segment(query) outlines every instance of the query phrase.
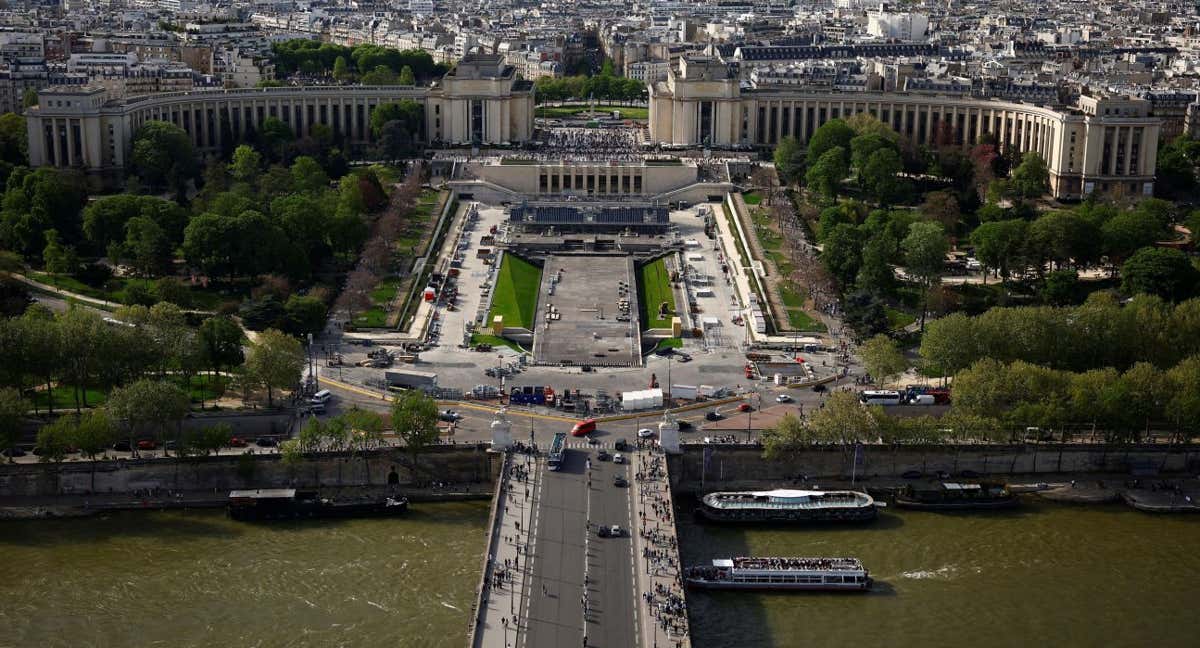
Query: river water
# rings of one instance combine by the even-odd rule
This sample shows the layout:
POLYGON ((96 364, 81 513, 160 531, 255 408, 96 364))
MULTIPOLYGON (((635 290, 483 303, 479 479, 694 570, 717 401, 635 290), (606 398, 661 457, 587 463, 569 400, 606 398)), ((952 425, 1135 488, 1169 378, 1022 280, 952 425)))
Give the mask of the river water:
POLYGON ((1194 610, 1200 595, 1200 516, 1156 517, 1119 506, 1073 507, 1027 499, 1019 511, 997 513, 949 514, 891 511, 871 525, 815 528, 715 526, 693 522, 688 509, 679 511, 681 555, 684 564, 706 563, 713 558, 743 555, 784 556, 851 556, 860 558, 876 580, 876 590, 868 594, 708 592, 691 590, 688 600, 695 646, 704 647, 970 646, 975 647, 1196 646, 1200 640, 1200 617, 1194 610))
POLYGON ((0 646, 239 646, 317 646, 462 647, 486 539, 487 502, 415 504, 406 517, 394 519, 333 520, 254 524, 234 522, 216 511, 125 513, 85 519, 0 523, 0 551, 4 565, 0 579, 0 646))

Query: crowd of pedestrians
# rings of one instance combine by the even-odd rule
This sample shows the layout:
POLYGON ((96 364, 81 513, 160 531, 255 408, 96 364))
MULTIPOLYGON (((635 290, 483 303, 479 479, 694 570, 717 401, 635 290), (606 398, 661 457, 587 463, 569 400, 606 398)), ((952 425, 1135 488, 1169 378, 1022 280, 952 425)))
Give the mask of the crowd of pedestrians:
POLYGON ((639 453, 635 478, 640 488, 640 536, 644 543, 642 556, 645 572, 653 584, 652 589, 643 593, 643 600, 658 630, 666 634, 668 638, 685 636, 687 632, 687 613, 677 549, 672 508, 665 469, 665 457, 659 448, 649 444, 650 453, 639 453))

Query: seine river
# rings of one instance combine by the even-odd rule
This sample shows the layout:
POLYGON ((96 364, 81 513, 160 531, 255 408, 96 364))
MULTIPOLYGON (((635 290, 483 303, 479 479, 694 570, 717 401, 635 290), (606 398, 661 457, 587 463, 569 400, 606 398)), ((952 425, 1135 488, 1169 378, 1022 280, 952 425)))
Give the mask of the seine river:
POLYGON ((237 523, 217 511, 126 513, 86 519, 0 523, 0 551, 4 565, 0 579, 0 646, 239 646, 334 646, 463 647, 486 534, 487 502, 416 504, 407 517, 387 520, 339 520, 262 524, 237 523))
POLYGON ((1013 513, 944 514, 891 511, 869 526, 809 529, 794 527, 759 528, 700 525, 691 520, 690 509, 679 514, 682 560, 687 565, 735 555, 812 556, 852 556, 861 558, 877 582, 876 592, 865 594, 690 592, 689 601, 694 643, 699 647, 973 646, 980 647, 1197 646, 1200 620, 1194 609, 1200 597, 1200 517, 1155 517, 1118 506, 1072 507, 1030 500, 1013 513))

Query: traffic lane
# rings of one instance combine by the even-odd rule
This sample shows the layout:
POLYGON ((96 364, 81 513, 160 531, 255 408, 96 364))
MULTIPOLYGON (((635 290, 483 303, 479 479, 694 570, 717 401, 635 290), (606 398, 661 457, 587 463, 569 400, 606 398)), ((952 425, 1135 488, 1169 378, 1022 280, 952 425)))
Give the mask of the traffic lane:
POLYGON ((629 477, 628 464, 616 464, 610 461, 598 461, 592 452, 592 483, 590 491, 593 527, 618 525, 627 533, 617 538, 599 538, 593 530, 591 540, 589 593, 590 609, 588 629, 589 646, 601 648, 621 648, 637 645, 635 632, 636 620, 632 541, 628 534, 632 532, 631 508, 629 502, 630 492, 628 486, 620 487, 613 484, 613 478, 619 475, 628 481, 629 477))
POLYGON ((524 646, 531 648, 555 648, 581 645, 583 634, 582 592, 585 554, 584 539, 586 516, 586 479, 583 453, 568 450, 563 471, 545 471, 540 493, 536 539, 534 543, 529 608, 524 646))

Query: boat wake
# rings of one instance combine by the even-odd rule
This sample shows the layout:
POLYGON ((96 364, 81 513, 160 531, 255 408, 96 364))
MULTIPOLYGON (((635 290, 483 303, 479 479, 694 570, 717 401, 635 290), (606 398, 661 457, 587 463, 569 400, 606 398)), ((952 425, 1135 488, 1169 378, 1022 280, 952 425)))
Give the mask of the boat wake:
POLYGON ((461 611, 461 609, 456 606, 453 605, 444 601, 440 601, 441 605, 442 605, 448 608, 453 609, 457 611, 461 611))
POLYGON ((935 570, 919 570, 906 572, 902 572, 901 576, 905 578, 916 580, 936 579, 937 580, 948 580, 954 577, 958 569, 952 565, 947 565, 935 570))

